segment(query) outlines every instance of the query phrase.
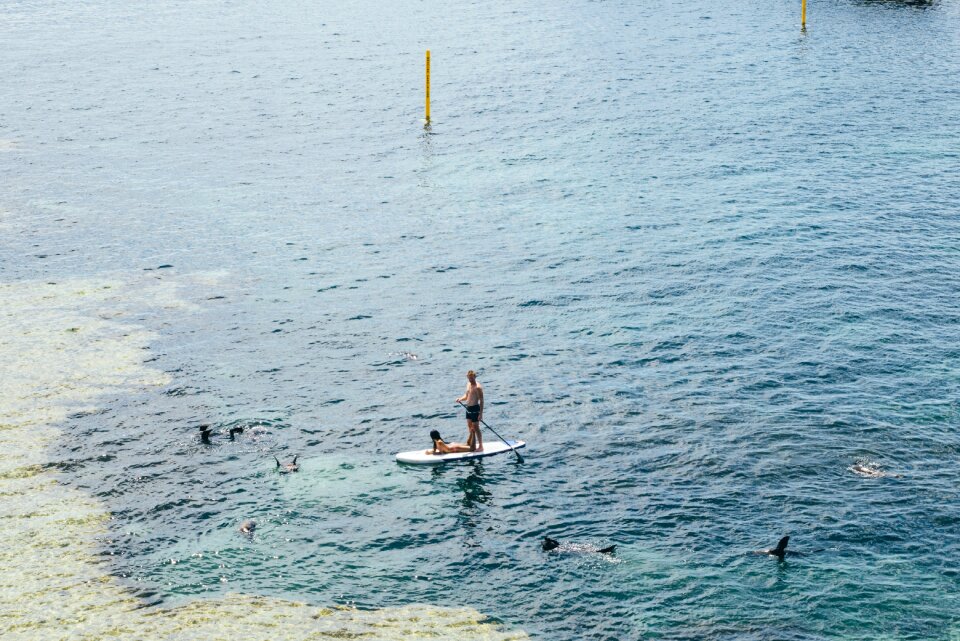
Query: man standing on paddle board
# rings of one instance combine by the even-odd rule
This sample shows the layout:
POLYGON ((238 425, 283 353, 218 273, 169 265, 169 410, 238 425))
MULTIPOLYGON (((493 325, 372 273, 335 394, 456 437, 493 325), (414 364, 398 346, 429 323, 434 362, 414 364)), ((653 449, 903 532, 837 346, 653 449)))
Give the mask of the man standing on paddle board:
POLYGON ((466 373, 468 383, 465 394, 456 400, 457 404, 463 402, 466 407, 466 418, 468 429, 467 445, 470 447, 470 451, 483 451, 482 436, 479 423, 482 419, 483 409, 483 387, 477 383, 475 372, 471 370, 466 373))

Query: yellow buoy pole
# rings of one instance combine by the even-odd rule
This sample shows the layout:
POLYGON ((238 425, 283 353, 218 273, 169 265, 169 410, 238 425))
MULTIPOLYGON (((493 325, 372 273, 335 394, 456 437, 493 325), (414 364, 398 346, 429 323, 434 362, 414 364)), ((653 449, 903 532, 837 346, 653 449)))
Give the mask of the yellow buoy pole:
MULTIPOLYGON (((801 0, 801 28, 805 31, 806 15, 806 0, 801 0)), ((429 58, 429 53, 428 56, 429 58)))
POLYGON ((425 87, 426 89, 425 118, 428 124, 430 120, 430 50, 426 50, 426 76, 425 87))

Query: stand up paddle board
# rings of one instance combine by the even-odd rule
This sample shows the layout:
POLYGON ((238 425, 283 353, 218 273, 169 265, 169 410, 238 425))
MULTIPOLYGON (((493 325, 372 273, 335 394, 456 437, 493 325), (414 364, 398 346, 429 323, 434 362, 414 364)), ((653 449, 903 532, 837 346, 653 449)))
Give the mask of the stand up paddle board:
POLYGON ((403 463, 425 465, 434 465, 449 462, 480 458, 512 451, 510 445, 515 449, 525 448, 525 442, 520 440, 508 440, 509 446, 503 442, 490 441, 484 444, 484 450, 480 452, 469 452, 442 454, 425 454, 426 448, 422 448, 414 451, 401 452, 396 455, 396 461, 403 463))

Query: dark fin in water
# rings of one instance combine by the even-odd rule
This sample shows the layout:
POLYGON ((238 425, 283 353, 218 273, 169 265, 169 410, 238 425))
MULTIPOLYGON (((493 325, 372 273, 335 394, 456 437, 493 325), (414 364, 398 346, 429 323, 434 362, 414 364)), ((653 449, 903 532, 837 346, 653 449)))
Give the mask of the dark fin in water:
POLYGON ((612 545, 598 550, 599 553, 606 554, 610 554, 614 553, 617 546, 616 545, 612 545))
POLYGON ((245 431, 243 427, 234 427, 229 430, 229 438, 234 441, 235 434, 241 434, 245 431))
POLYGON ((281 464, 278 458, 274 455, 274 456, 276 463, 276 467, 279 468, 281 467, 281 464))
POLYGON ((770 554, 778 557, 781 561, 785 559, 786 551, 790 536, 784 536, 779 542, 776 548, 769 551, 770 554))
POLYGON ((543 541, 541 545, 544 551, 549 551, 557 548, 561 545, 559 542, 547 536, 545 536, 543 541))
POLYGON ((211 431, 210 424, 203 424, 198 426, 200 431, 201 441, 205 443, 209 443, 209 438, 211 431))
POLYGON ((295 455, 293 459, 291 464, 292 466, 296 466, 296 462, 299 455, 295 455))

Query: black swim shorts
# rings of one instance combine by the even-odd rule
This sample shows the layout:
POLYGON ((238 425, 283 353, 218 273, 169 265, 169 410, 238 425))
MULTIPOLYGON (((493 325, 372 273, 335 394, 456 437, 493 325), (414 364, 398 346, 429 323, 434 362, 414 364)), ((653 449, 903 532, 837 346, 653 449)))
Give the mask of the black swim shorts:
POLYGON ((476 405, 466 406, 466 420, 476 422, 479 420, 480 409, 480 405, 478 404, 476 405))

